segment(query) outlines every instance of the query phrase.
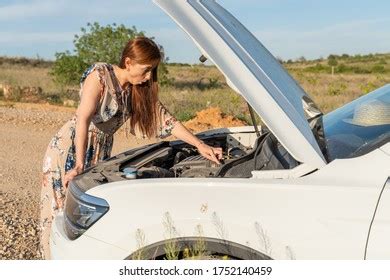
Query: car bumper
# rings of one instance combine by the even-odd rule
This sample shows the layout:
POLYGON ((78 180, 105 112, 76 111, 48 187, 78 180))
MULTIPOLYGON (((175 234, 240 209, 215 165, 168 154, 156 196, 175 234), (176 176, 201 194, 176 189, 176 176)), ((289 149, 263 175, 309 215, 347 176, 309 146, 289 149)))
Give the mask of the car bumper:
POLYGON ((125 250, 91 237, 86 234, 84 234, 75 240, 70 240, 66 235, 63 227, 64 223, 64 217, 62 212, 55 217, 52 225, 50 243, 51 259, 56 260, 62 260, 66 259, 70 260, 77 259, 125 259, 129 254, 129 252, 125 252, 125 250))

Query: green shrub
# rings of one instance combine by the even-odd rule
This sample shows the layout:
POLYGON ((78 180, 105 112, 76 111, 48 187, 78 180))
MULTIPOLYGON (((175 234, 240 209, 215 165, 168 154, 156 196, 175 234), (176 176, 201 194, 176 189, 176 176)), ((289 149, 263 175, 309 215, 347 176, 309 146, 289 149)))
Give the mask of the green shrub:
POLYGON ((333 58, 328 60, 328 65, 331 66, 337 66, 338 64, 338 60, 337 62, 336 58, 333 58))
POLYGON ((327 90, 327 94, 331 96, 336 96, 341 94, 344 93, 347 87, 344 83, 331 83, 328 88, 327 90))
POLYGON ((336 69, 336 72, 339 73, 344 73, 350 71, 350 67, 349 67, 342 63, 343 64, 338 65, 336 69))
POLYGON ((370 92, 377 88, 377 84, 376 86, 373 82, 368 82, 364 84, 362 84, 361 83, 360 88, 363 94, 364 92, 365 94, 370 92))
POLYGON ((371 72, 371 70, 363 68, 356 66, 352 67, 351 68, 353 72, 353 73, 358 74, 370 74, 371 72))
POLYGON ((185 111, 179 111, 175 116, 179 121, 183 122, 193 119, 196 115, 196 113, 195 112, 185 111))
POLYGON ((385 71, 385 67, 382 65, 375 65, 372 67, 372 71, 370 72, 375 73, 384 73, 385 71))
MULTIPOLYGON (((81 35, 74 35, 74 55, 69 51, 61 52, 55 54, 56 60, 51 72, 55 81, 61 85, 77 85, 83 72, 91 65, 97 62, 106 62, 112 64, 118 64, 124 47, 128 41, 138 36, 144 36, 144 31, 137 31, 136 27, 128 28, 122 24, 118 26, 114 23, 113 25, 101 26, 96 22, 87 24, 87 28, 81 28, 81 35)), ((168 70, 162 62, 159 68, 159 76, 160 84, 164 85, 172 83, 172 78, 168 78, 168 70)))

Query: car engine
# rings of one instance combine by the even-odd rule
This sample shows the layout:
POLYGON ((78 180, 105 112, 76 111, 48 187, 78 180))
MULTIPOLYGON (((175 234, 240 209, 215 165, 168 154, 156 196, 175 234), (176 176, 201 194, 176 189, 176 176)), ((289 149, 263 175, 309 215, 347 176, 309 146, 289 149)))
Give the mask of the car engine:
POLYGON ((84 191, 97 185, 124 180, 128 180, 154 178, 176 178, 180 177, 195 178, 217 177, 236 178, 250 178, 253 170, 291 169, 298 164, 271 134, 265 133, 260 136, 255 138, 254 134, 252 138, 244 134, 234 136, 226 135, 220 135, 202 139, 204 142, 213 147, 221 147, 223 151, 222 158, 219 165, 205 158, 193 147, 181 141, 162 142, 145 146, 127 151, 117 155, 91 168, 77 178, 78 185, 82 187, 84 191), (132 170, 132 174, 127 174, 125 170, 132 170))
POLYGON ((221 164, 219 165, 207 159, 201 155, 197 153, 193 155, 188 155, 189 153, 196 153, 186 150, 180 151, 176 153, 174 160, 174 165, 169 169, 154 165, 146 167, 141 167, 138 171, 138 178, 151 178, 174 177, 186 177, 190 178, 197 177, 215 177, 218 172, 224 164, 228 163, 235 159, 240 157, 246 155, 246 152, 236 146, 235 148, 230 148, 228 151, 223 153, 223 158, 220 160, 221 164))

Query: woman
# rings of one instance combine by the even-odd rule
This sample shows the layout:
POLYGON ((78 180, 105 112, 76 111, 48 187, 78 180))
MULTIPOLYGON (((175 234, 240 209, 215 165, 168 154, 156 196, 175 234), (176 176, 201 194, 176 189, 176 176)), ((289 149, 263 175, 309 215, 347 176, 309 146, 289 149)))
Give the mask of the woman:
POLYGON ((123 51, 119 66, 102 63, 93 64, 82 76, 80 94, 81 100, 75 116, 63 126, 50 142, 45 155, 43 170, 43 182, 41 200, 41 248, 42 258, 50 258, 49 245, 49 236, 52 219, 63 207, 67 187, 70 181, 84 170, 102 160, 109 159, 113 143, 113 135, 130 117, 130 127, 126 128, 133 134, 140 134, 147 137, 164 137, 171 134, 184 141, 196 147, 201 155, 217 163, 222 156, 222 149, 208 146, 190 132, 168 112, 158 100, 157 67, 162 58, 159 48, 153 41, 145 37, 140 37, 129 41, 123 51))

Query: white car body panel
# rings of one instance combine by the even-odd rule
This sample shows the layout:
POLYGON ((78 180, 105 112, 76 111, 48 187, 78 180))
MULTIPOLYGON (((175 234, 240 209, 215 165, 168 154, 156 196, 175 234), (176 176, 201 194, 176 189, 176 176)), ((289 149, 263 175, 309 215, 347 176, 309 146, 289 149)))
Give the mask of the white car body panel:
POLYGON ((154 0, 194 41, 205 55, 212 60, 219 69, 226 77, 233 89, 242 95, 262 118, 267 126, 296 160, 310 165, 317 168, 324 165, 325 161, 306 119, 303 108, 302 96, 308 96, 304 91, 259 41, 233 17, 214 1, 190 0, 186 1, 178 0, 154 0))
POLYGON ((383 243, 384 240, 388 241, 390 234, 390 178, 386 184, 382 194, 380 200, 373 224, 371 229, 369 241, 368 245, 367 256, 368 259, 390 259, 390 253, 388 243, 383 243))
POLYGON ((381 150, 390 156, 390 144, 389 143, 385 145, 380 148, 381 150))
MULTIPOLYGON (((308 176, 292 179, 232 179, 218 178, 196 179, 151 179, 112 183, 93 188, 87 193, 110 201, 110 211, 78 239, 72 241, 61 238, 54 238, 56 245, 52 247, 54 256, 62 248, 79 248, 60 253, 63 258, 73 259, 82 258, 98 259, 125 258, 138 249, 136 235, 137 229, 142 230, 146 238, 146 246, 173 237, 167 235, 163 222, 165 213, 169 213, 178 233, 176 237, 196 236, 196 227, 201 224, 204 237, 212 237, 236 242, 250 247, 276 259, 363 259, 368 230, 381 189, 389 174, 383 170, 377 169, 372 163, 390 167, 390 156, 378 149, 366 155, 351 159, 335 160, 322 169, 308 176), (89 247, 88 237, 98 243, 110 244, 114 250, 112 254, 104 248, 89 247), (80 246, 86 246, 85 250, 80 250, 80 246), (86 253, 82 256, 78 255, 81 251, 86 253)), ((373 257, 378 254, 374 250, 384 250, 379 247, 370 248, 373 257)), ((53 228, 54 236, 58 230, 57 222, 53 228)))
POLYGON ((50 242, 51 254, 51 259, 57 260, 61 260, 104 259, 123 259, 127 252, 125 249, 119 248, 103 241, 95 239, 85 235, 81 236, 76 241, 72 241, 67 238, 63 228, 64 220, 63 214, 61 211, 56 217, 52 226, 50 242))

